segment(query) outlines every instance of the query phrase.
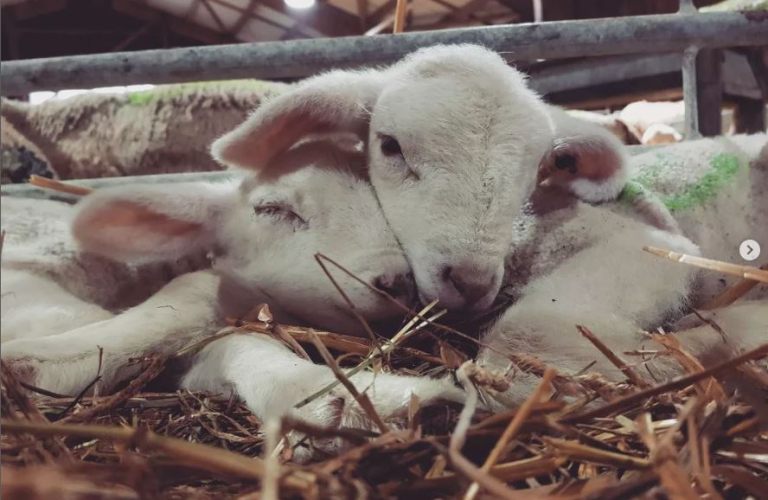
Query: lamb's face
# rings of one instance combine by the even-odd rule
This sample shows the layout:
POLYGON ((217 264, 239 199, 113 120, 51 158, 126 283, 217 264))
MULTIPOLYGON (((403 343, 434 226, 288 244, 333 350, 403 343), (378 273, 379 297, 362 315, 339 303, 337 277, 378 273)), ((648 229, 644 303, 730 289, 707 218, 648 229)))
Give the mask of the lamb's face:
MULTIPOLYGON (((346 302, 317 262, 315 255, 320 253, 336 261, 365 283, 388 292, 406 306, 413 300, 415 288, 408 264, 399 245, 384 218, 369 182, 353 170, 363 171, 364 158, 360 153, 344 152, 326 143, 310 143, 296 147, 273 161, 274 170, 263 171, 243 183, 236 206, 227 218, 219 239, 227 244, 227 256, 218 265, 228 266, 232 273, 266 294, 275 306, 311 324, 338 331, 360 331, 361 326, 352 315, 346 302)), ((369 321, 380 321, 402 316, 402 310, 325 260, 328 269, 361 314, 369 321)))
MULTIPOLYGON (((475 45, 426 47, 387 69, 356 72, 334 71, 308 80, 259 108, 245 123, 213 144, 212 153, 222 163, 255 170, 272 169, 275 157, 306 136, 319 132, 351 132, 366 140, 369 152, 370 178, 385 214, 413 269, 422 300, 439 299, 443 307, 483 310, 495 300, 501 283, 504 256, 513 240, 513 221, 532 192, 543 160, 552 157, 556 126, 545 104, 526 86, 522 75, 495 53, 475 45)), ((568 150, 566 158, 576 161, 568 150)))
POLYGON ((430 52, 406 62, 405 76, 384 88, 372 111, 369 141, 371 179, 386 217, 402 245, 413 269, 421 299, 426 302, 438 298, 443 307, 481 310, 491 305, 498 293, 504 272, 504 258, 513 239, 513 221, 533 190, 537 166, 551 143, 551 125, 542 104, 525 86, 520 75, 493 53, 474 47, 462 51, 453 47, 443 53, 430 52))

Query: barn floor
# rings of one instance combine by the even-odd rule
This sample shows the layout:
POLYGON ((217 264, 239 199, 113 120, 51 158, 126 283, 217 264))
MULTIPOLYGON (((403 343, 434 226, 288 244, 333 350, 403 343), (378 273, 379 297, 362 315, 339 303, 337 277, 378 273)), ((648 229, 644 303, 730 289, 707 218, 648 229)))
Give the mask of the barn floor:
MULTIPOLYGON (((662 354, 675 357, 690 375, 671 383, 658 384, 641 365, 627 370, 627 384, 612 384, 587 371, 570 378, 521 355, 511 357, 516 366, 543 377, 540 389, 519 409, 491 416, 478 411, 471 420, 460 417, 461 407, 435 406, 420 408, 416 400, 399 430, 380 433, 318 428, 288 420, 265 437, 261 423, 239 402, 199 393, 156 392, 173 361, 155 357, 143 359, 140 375, 111 396, 68 398, 39 395, 31 398, 6 366, 2 373, 2 494, 7 499, 257 499, 458 498, 617 499, 640 498, 719 499, 764 498, 768 475, 768 371, 752 361, 768 355, 768 345, 703 372, 697 361, 670 343, 662 354), (292 450, 280 436, 295 430, 317 439, 339 436, 351 443, 347 453, 301 466, 290 462, 292 450), (736 399, 725 396, 724 381, 739 387, 736 399), (575 390, 581 393, 574 404, 563 402, 563 395, 575 390), (265 459, 265 447, 276 450, 265 459)), ((470 341, 446 342, 451 336, 433 327, 420 330, 418 339, 405 334, 384 349, 384 359, 364 354, 370 347, 362 340, 326 334, 315 337, 309 330, 284 326, 279 329, 310 349, 320 340, 345 367, 362 362, 402 372, 432 374, 459 367, 467 357, 470 341)), ((505 384, 491 373, 468 371, 482 398, 505 384)), ((258 322, 239 324, 253 335, 274 333, 276 324, 258 322)))

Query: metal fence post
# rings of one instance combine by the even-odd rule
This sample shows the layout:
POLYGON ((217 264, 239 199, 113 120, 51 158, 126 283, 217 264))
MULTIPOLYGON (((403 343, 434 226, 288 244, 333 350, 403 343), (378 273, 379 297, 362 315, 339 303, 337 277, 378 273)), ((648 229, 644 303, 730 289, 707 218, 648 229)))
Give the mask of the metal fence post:
POLYGON ((696 62, 699 49, 696 47, 690 47, 683 52, 682 70, 685 113, 685 135, 686 139, 694 139, 700 137, 699 124, 697 81, 697 66, 696 62))
POLYGON ((720 135, 722 131, 722 107, 724 86, 722 76, 722 51, 718 49, 704 49, 698 52, 696 60, 696 82, 698 125, 700 134, 708 137, 720 135))
MULTIPOLYGON (((687 140, 703 136, 711 136, 720 135, 722 128, 722 97, 723 91, 722 68, 722 51, 714 49, 700 49, 694 45, 684 50, 682 67, 685 110, 685 133, 687 140)), ((692 0, 679 0, 679 7, 678 14, 694 14, 698 12, 692 0)))

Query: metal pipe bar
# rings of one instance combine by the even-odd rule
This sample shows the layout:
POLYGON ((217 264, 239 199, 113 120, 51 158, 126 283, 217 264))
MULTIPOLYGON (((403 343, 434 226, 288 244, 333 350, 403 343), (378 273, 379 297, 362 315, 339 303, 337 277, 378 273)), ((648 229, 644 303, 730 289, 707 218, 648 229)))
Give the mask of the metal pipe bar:
MULTIPOLYGON (((192 182, 204 182, 215 183, 241 179, 246 175, 246 171, 236 170, 231 171, 201 172, 131 176, 106 178, 82 179, 63 182, 70 185, 95 189, 124 185, 177 183, 192 182)), ((0 188, 0 192, 4 196, 9 196, 40 199, 50 199, 62 201, 76 201, 81 197, 48 189, 44 189, 30 184, 3 184, 0 188)))
POLYGON ((529 85, 543 95, 560 92, 646 77, 657 76, 680 71, 682 60, 681 54, 677 53, 670 54, 657 54, 625 57, 615 56, 604 58, 592 58, 541 69, 533 68, 526 71, 531 78, 529 85))
MULTIPOLYGON (((217 183, 241 180, 248 172, 241 170, 224 170, 226 171, 180 173, 88 179, 82 179, 62 182, 75 186, 96 189, 125 185, 148 184, 162 184, 192 182, 198 182, 217 183)), ((30 184, 2 184, 0 188, 1 196, 7 196, 42 199, 51 199, 63 201, 75 201, 81 197, 51 190, 40 188, 30 184)), ((640 145, 638 146, 627 146, 627 151, 631 157, 665 146, 656 146, 640 145)))
POLYGON ((697 107, 699 132, 702 136, 709 137, 722 135, 722 109, 724 85, 723 80, 723 51, 716 49, 704 49, 699 52, 696 59, 697 107))
POLYGON ((698 11, 694 4, 694 0, 679 0, 679 8, 678 12, 683 13, 692 13, 698 11))
POLYGON ((3 62, 0 77, 0 91, 5 95, 18 95, 37 90, 53 90, 148 83, 172 83, 209 80, 247 78, 275 79, 304 77, 332 68, 348 68, 390 63, 419 48, 437 44, 477 43, 502 53, 509 59, 515 60, 683 51, 688 47, 711 48, 768 44, 768 17, 761 12, 718 12, 704 14, 686 13, 603 19, 521 24, 363 37, 350 37, 197 47, 3 62))

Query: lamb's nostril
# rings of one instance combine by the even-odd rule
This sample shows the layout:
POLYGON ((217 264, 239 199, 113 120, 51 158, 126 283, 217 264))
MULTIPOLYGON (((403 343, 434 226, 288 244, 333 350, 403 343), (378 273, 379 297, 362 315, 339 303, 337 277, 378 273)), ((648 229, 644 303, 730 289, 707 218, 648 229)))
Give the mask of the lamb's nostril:
POLYGON ((472 305, 477 302, 490 292, 494 287, 496 283, 496 279, 495 275, 487 276, 470 269, 461 270, 448 266, 443 269, 443 279, 451 283, 454 288, 462 297, 467 305, 472 305))
POLYGON ((445 281, 450 281, 453 268, 452 266, 445 266, 442 271, 442 279, 445 281))

